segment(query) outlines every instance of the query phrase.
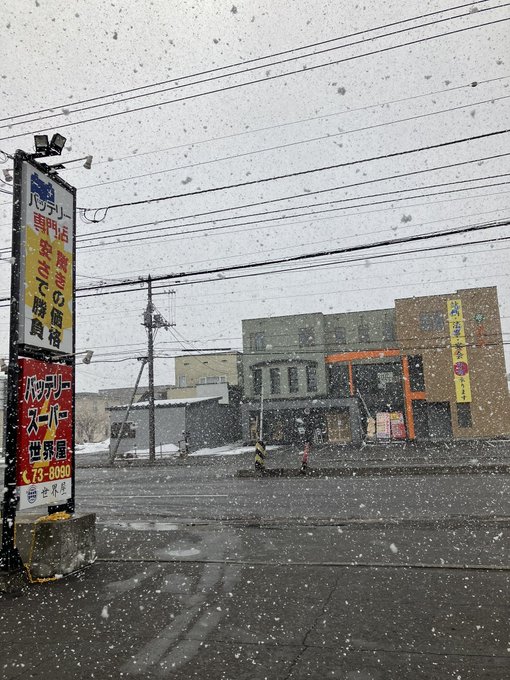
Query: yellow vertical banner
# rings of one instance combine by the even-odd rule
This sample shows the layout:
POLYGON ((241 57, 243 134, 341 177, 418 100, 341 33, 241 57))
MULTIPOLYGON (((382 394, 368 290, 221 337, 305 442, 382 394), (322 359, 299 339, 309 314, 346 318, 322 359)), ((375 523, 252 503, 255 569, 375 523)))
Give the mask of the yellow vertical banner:
POLYGON ((452 299, 447 301, 447 308, 451 350, 452 354, 453 373, 456 395, 456 401, 459 403, 467 403, 472 401, 470 381, 468 356, 465 337, 464 322, 461 299, 452 299))

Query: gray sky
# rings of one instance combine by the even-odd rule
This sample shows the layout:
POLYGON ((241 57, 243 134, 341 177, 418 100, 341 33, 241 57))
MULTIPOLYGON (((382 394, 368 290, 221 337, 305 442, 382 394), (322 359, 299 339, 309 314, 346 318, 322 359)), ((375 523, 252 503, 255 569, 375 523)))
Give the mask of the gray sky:
MULTIPOLYGON (((31 149, 33 132, 50 126, 68 138, 64 159, 94 155, 92 171, 77 164, 60 174, 78 189, 78 206, 95 207, 205 189, 366 158, 482 134, 507 127, 510 77, 508 23, 501 23, 310 71, 309 67, 460 28, 509 17, 508 7, 493 11, 480 11, 505 4, 500 0, 476 4, 478 11, 458 19, 376 40, 381 31, 325 45, 321 49, 363 39, 367 42, 220 80, 184 87, 185 78, 154 89, 180 85, 179 89, 43 121, 0 128, 0 150, 31 149), (73 122, 300 69, 295 75, 78 125, 73 122), (462 108, 405 122, 392 122, 457 107, 462 108)), ((440 1, 294 2, 154 1, 150 3, 46 0, 2 2, 0 52, 1 119, 52 107, 57 114, 76 101, 160 82, 322 41, 457 5, 440 1)), ((508 216, 509 185, 364 207, 292 219, 290 210, 284 220, 179 236, 179 229, 159 233, 159 238, 126 245, 129 228, 115 242, 100 236, 105 230, 236 206, 510 152, 508 134, 464 144, 188 198, 112 210, 101 224, 77 223, 78 236, 100 233, 91 247, 77 250, 77 286, 103 281, 245 263, 489 221, 508 216)), ((498 285, 505 342, 510 341, 509 242, 475 246, 325 268, 176 287, 176 331, 184 346, 240 348, 242 318, 316 311, 327 313, 392 306, 396 297, 450 292, 461 287, 498 285)), ((146 303, 145 288, 118 295, 83 299, 77 305, 77 349, 95 349, 95 361, 89 366, 78 365, 78 391, 132 384, 139 366, 135 360, 104 363, 141 355, 147 342, 141 314, 146 303)), ((443 170, 222 214, 249 223, 243 214, 501 174, 508 171, 508 158, 443 170)), ((3 245, 10 245, 10 197, 0 193, 0 227, 3 245)), ((181 347, 171 333, 159 332, 156 353, 170 355, 181 347)), ((173 379, 173 361, 158 358, 155 381, 169 384, 173 379)), ((1 353, 8 353, 8 308, 0 309, 1 353)), ((0 289, 4 297, 9 291, 9 264, 0 264, 0 289)), ((392 30, 469 12, 467 8, 388 29, 392 30)), ((163 314, 168 316, 169 297, 163 294, 154 300, 163 314)), ((509 232, 501 229, 462 238, 467 241, 509 232)), ((353 205, 370 204, 379 198, 352 200, 353 205)), ((238 225, 236 220, 201 226, 238 225)), ((505 177, 472 184, 503 182, 505 177)))

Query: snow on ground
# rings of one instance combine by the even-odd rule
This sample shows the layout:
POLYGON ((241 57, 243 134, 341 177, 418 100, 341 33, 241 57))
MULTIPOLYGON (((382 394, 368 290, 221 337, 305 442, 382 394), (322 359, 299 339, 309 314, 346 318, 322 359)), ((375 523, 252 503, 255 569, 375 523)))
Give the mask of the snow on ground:
MULTIPOLYGON (((176 445, 171 443, 169 444, 157 444, 155 453, 157 458, 169 456, 176 456, 179 452, 179 447, 176 445)), ((122 455, 132 454, 136 457, 141 459, 149 457, 149 449, 137 449, 133 448, 122 455)))
MULTIPOLYGON (((254 455, 254 446, 243 446, 238 443, 233 443, 224 446, 212 448, 205 448, 189 453, 190 457, 211 456, 235 456, 247 454, 254 455)), ((110 440, 109 439, 98 443, 86 443, 76 445, 76 454, 99 454, 109 450, 110 440)), ((179 455, 179 447, 171 443, 156 446, 156 459, 161 457, 174 456, 179 455)), ((149 449, 137 449, 133 448, 122 455, 130 454, 134 457, 141 459, 148 458, 149 454, 149 449)), ((268 446, 267 450, 275 450, 278 446, 268 446)))
POLYGON ((76 454, 91 454, 104 452, 109 450, 110 442, 110 438, 101 442, 95 443, 88 442, 81 444, 75 444, 75 450, 76 454))
MULTIPOLYGON (((247 454, 254 455, 255 450, 254 446, 240 446, 237 444, 231 444, 223 447, 211 448, 206 448, 198 450, 190 454, 190 456, 214 456, 221 455, 225 456, 230 455, 238 455, 247 454)), ((279 447, 276 446, 268 446, 265 450, 273 450, 279 447)))
POLYGON ((249 451, 253 453, 254 450, 253 447, 243 447, 231 445, 213 448, 206 448, 200 449, 190 454, 190 456, 194 457, 203 456, 216 456, 221 455, 225 456, 240 455, 249 451))

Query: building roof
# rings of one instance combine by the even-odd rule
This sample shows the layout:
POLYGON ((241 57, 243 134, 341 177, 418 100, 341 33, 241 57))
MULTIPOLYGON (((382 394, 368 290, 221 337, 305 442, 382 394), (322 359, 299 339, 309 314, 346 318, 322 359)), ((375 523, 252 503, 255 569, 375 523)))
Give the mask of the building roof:
MULTIPOLYGON (((217 402, 222 397, 217 396, 213 397, 198 397, 177 399, 161 400, 155 400, 155 408, 164 408, 184 406, 200 402, 217 402)), ((149 405, 148 400, 143 402, 136 402, 131 406, 131 410, 147 409, 149 405)), ((128 404, 123 405, 116 405, 107 407, 107 410, 127 410, 128 404)))

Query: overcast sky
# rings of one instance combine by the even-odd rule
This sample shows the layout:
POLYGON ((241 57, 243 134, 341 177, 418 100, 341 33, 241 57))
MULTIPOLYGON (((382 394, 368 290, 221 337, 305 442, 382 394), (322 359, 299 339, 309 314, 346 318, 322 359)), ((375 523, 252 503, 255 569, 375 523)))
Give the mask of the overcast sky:
MULTIPOLYGON (((263 65, 260 69, 192 85, 194 81, 219 75, 184 78, 211 69, 306 46, 463 4, 459 2, 376 0, 355 4, 350 0, 277 2, 271 1, 155 0, 151 3, 47 0, 2 2, 0 43, 1 149, 11 155, 18 148, 32 150, 33 133, 47 127, 68 137, 64 160, 94 154, 92 170, 73 162, 61 175, 78 188, 77 205, 91 208, 207 189, 374 157, 502 130, 508 127, 510 68, 508 21, 365 56, 359 55, 510 16, 502 0, 494 0, 220 72, 227 73, 263 65), (164 82, 156 87, 128 93, 143 96, 107 107, 109 98, 72 106, 74 102, 164 82), (40 120, 52 112, 9 118, 53 107, 58 117, 40 120), (219 89, 223 91, 169 104, 175 99, 219 89), (465 15, 413 30, 414 25, 465 15), (321 68, 310 68, 349 57, 357 58, 321 68), (273 60, 308 55, 276 66, 273 60), (123 116, 114 114, 164 102, 123 116), (230 86, 254 80, 263 82, 241 87, 230 86), (383 33, 404 29, 399 34, 378 38, 383 33), (270 77, 290 71, 298 72, 278 79, 270 77), (74 114, 68 111, 102 104, 74 114), (101 120, 75 124, 101 115, 101 120), (147 96, 153 89, 168 91, 147 96), (335 47, 316 56, 312 52, 335 47)), ((508 216, 508 184, 381 204, 373 194, 415 188, 411 196, 471 186, 467 183, 446 187, 441 184, 508 173, 508 156, 324 193, 311 192, 510 152, 509 135, 499 135, 467 143, 268 182, 149 204, 112 209, 98 225, 77 221, 78 238, 94 235, 77 246, 77 285, 247 263, 496 220, 508 216), (219 216, 239 219, 212 223, 208 217, 161 223, 157 239, 146 240, 155 222, 224 208, 219 216), (343 209, 306 218, 291 207, 359 197, 354 201, 320 207, 343 209), (264 222, 242 215, 284 208, 280 221, 264 222), (207 220, 206 232, 182 235, 177 225, 207 220), (232 211, 233 207, 297 194, 310 196, 232 211), (105 233, 121 226, 113 241, 105 233)), ((440 243, 464 242, 466 247, 408 255, 401 246, 396 257, 301 271, 229 280, 221 275, 212 282, 166 288, 176 291, 175 329, 158 332, 156 354, 169 356, 189 346, 241 348, 241 319, 319 311, 326 313, 391 307, 397 297, 451 292, 462 287, 498 285, 505 342, 510 340, 509 241, 470 247, 469 240, 508 235, 508 227, 467 236, 447 238, 440 243)), ((132 385, 147 341, 141 315, 146 302, 146 288, 140 287, 119 295, 88 297, 77 304, 77 350, 95 350, 91 366, 78 365, 78 391, 132 385)), ((3 248, 10 246, 11 206, 9 195, 0 193, 0 226, 3 248)), ((156 383, 173 383, 173 361, 161 357, 156 364, 156 383)), ((8 307, 0 308, 1 353, 8 354, 8 307)), ((9 295, 9 263, 0 263, 0 297, 9 295)), ((154 301, 164 316, 169 317, 169 295, 159 294, 154 301)), ((506 176, 472 182, 472 187, 506 182, 506 176)))

